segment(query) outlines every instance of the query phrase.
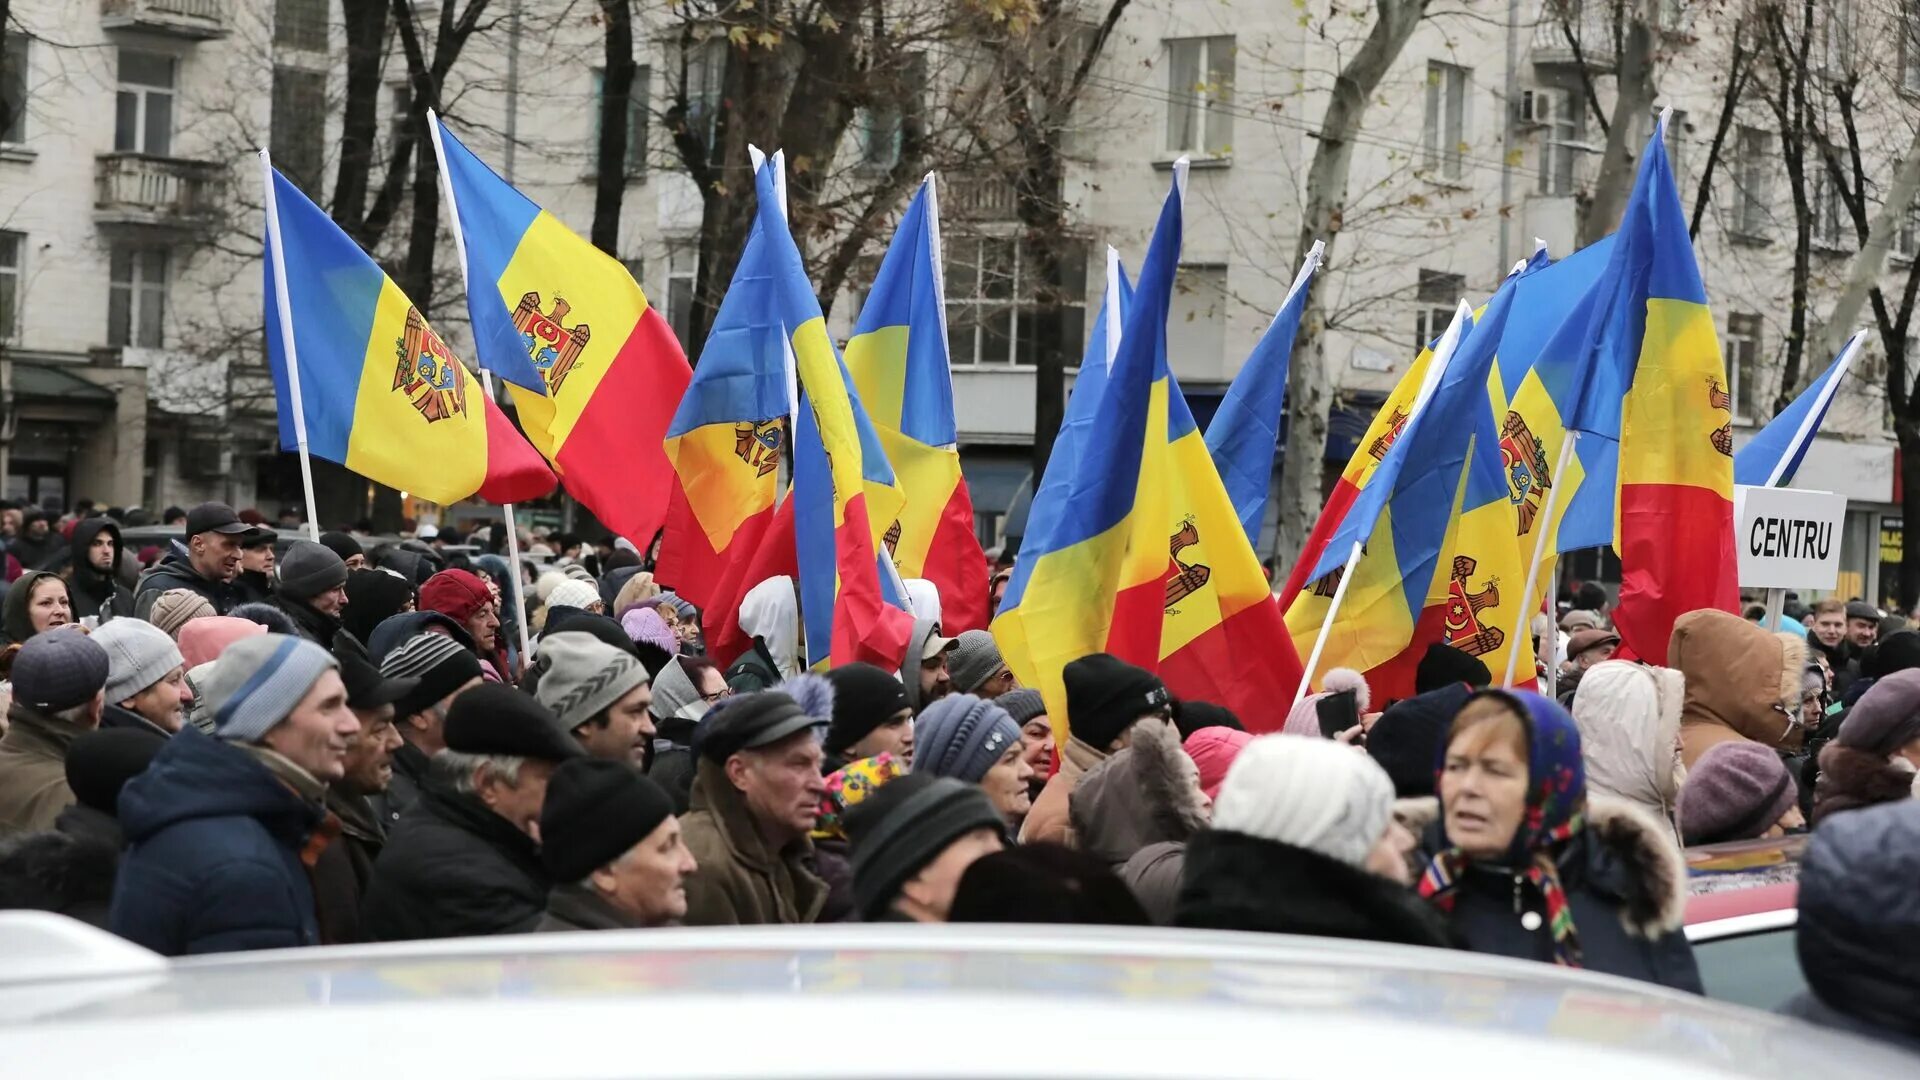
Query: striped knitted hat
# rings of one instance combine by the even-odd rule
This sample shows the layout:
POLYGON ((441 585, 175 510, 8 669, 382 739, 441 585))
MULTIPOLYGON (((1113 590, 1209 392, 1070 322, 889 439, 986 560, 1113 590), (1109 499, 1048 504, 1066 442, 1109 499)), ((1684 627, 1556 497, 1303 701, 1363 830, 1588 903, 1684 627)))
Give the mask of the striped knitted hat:
POLYGON ((199 687, 203 697, 199 707, 212 717, 215 737, 227 741, 257 743, 266 733, 285 719, 326 671, 337 668, 337 661, 323 647, 301 638, 271 633, 239 639, 226 648, 199 687))

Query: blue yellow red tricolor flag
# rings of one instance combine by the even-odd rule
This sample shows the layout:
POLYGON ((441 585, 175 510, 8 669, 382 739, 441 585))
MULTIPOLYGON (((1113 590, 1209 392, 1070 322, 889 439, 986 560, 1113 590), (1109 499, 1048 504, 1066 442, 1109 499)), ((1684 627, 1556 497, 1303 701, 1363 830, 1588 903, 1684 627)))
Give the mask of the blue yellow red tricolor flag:
POLYGON ((825 321, 785 218, 779 187, 783 159, 777 154, 756 176, 756 223, 762 243, 756 254, 763 260, 780 328, 788 338, 801 403, 795 427, 793 501, 801 602, 809 664, 867 662, 888 670, 900 669, 913 625, 894 577, 882 567, 884 526, 897 519, 903 500, 876 431, 868 420, 853 381, 825 329, 825 321))
POLYGON ((902 577, 932 580, 941 595, 942 632, 951 636, 987 623, 987 566, 975 529, 972 504, 958 455, 940 256, 938 203, 934 176, 928 176, 904 213, 847 343, 844 360, 905 498, 897 517, 884 528, 885 541, 902 577))
POLYGON ((560 474, 568 490, 607 527, 644 548, 665 522, 673 474, 661 447, 692 372, 668 324, 621 263, 581 238, 493 172, 434 116, 432 129, 448 201, 455 219, 479 364, 508 382, 526 435, 560 474))
POLYGON ((500 504, 545 496, 554 486, 553 474, 412 303, 365 252, 289 181, 267 166, 268 224, 264 262, 266 337, 278 408, 279 439, 283 450, 304 449, 372 480, 442 504, 477 496, 500 504))
POLYGON ((1219 476, 1225 485, 1251 546, 1258 544, 1269 493, 1293 345, 1306 304, 1310 283, 1324 250, 1324 242, 1317 240, 1309 251, 1298 274, 1269 327, 1230 386, 1206 432, 1206 442, 1219 476))
POLYGON ((1772 420, 1735 454, 1735 484, 1755 486, 1789 486, 1816 434, 1851 364, 1865 344, 1866 331, 1858 331, 1850 338, 1826 370, 1784 410, 1772 420))
MULTIPOLYGON (((1163 349, 1154 348, 1152 326, 1165 326, 1181 244, 1181 209, 1188 169, 1184 158, 1174 166, 1174 183, 1164 203, 1116 351, 1096 396, 1083 383, 1068 406, 1084 396, 1099 420, 1084 427, 1084 440, 1070 456, 1054 455, 1037 487, 1022 547, 992 630, 1007 663, 1025 685, 1040 689, 1059 732, 1070 727, 1061 674, 1067 661, 1103 650, 1149 668, 1158 667, 1169 561, 1166 521, 1157 508, 1166 506, 1166 382, 1163 349)), ((1081 375, 1098 361, 1091 355, 1081 375)))

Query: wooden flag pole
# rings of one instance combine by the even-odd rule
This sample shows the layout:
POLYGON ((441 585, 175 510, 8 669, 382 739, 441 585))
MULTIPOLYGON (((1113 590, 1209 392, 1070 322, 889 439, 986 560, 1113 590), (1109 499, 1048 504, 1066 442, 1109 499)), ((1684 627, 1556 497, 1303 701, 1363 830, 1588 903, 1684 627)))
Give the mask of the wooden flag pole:
POLYGON ((1303 676, 1293 700, 1296 704, 1307 695, 1310 688, 1314 672, 1321 657, 1348 587, 1363 550, 1363 544, 1356 541, 1348 558, 1344 565, 1341 576, 1303 672, 1303 676))
POLYGON ((285 255, 269 151, 263 147, 259 152, 263 181, 264 210, 270 243, 279 326, 288 379, 288 388, 296 436, 297 448, 306 506, 309 539, 318 543, 319 535, 315 491, 312 473, 289 291, 286 279, 285 255))
POLYGON ((1517 642, 1530 634, 1529 622, 1536 608, 1532 606, 1532 595, 1538 579, 1539 568, 1545 552, 1547 534, 1552 529, 1560 491, 1565 485, 1565 473, 1579 435, 1578 430, 1568 430, 1562 444, 1540 516, 1532 559, 1529 564, 1517 620, 1513 633, 1516 647, 1509 650, 1508 664, 1502 682, 1503 689, 1514 686, 1518 657, 1517 642))

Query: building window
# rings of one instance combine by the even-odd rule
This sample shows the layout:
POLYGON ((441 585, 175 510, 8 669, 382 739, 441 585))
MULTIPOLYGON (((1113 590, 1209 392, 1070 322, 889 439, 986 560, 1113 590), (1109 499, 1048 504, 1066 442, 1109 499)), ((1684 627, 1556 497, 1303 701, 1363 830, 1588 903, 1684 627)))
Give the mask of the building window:
POLYGON ((1816 8, 1819 12, 1820 59, 1824 71, 1831 75, 1842 75, 1852 71, 1854 65, 1856 22, 1853 0, 1826 0, 1816 8))
POLYGON ((1168 39, 1165 43, 1168 60, 1168 106, 1166 150, 1173 154, 1220 156, 1231 153, 1233 84, 1235 75, 1235 39, 1232 35, 1201 38, 1168 39))
POLYGON ((1772 170, 1772 138, 1770 133, 1756 128, 1741 127, 1738 136, 1738 153, 1735 170, 1734 231, 1739 235, 1756 238, 1764 236, 1769 223, 1772 170))
POLYGON ((1762 323, 1759 315, 1748 313, 1730 313, 1728 317, 1726 358, 1734 406, 1734 419, 1745 421, 1755 417, 1755 401, 1758 391, 1756 375, 1762 340, 1762 323))
POLYGON ((1900 224, 1895 230, 1890 247, 1893 255, 1910 260, 1920 254, 1920 205, 1910 205, 1900 224))
POLYGON ((324 72, 282 67, 275 67, 272 78, 270 153, 276 167, 310 197, 318 196, 324 161, 324 126, 314 120, 326 114, 326 76, 324 72))
POLYGON ((1457 180, 1463 177, 1467 134, 1467 104, 1468 68, 1430 60, 1428 65, 1424 133, 1425 167, 1443 179, 1457 180))
POLYGON ((726 38, 716 32, 715 36, 689 43, 683 53, 684 93, 687 104, 685 121, 688 131, 697 137, 712 156, 723 99, 728 48, 726 38))
MULTIPOLYGON (((626 177, 640 178, 645 176, 648 132, 649 98, 651 71, 650 66, 639 66, 635 70, 628 101, 627 126, 627 143, 624 167, 626 177)), ((597 175, 599 168, 599 144, 603 111, 604 69, 596 68, 591 71, 593 108, 591 126, 591 141, 588 152, 589 174, 597 175)))
POLYGON ((410 133, 412 102, 411 83, 403 81, 389 85, 389 100, 390 104, 388 142, 390 154, 395 153, 410 133))
POLYGON ((1202 378, 1213 378, 1223 374, 1227 312, 1228 267, 1221 265, 1183 265, 1178 268, 1167 324, 1168 354, 1185 371, 1202 378))
POLYGON ((691 352, 695 346, 691 340, 693 303, 697 277, 698 249, 692 245, 680 245, 669 248, 666 311, 669 324, 682 345, 683 351, 691 352))
POLYGON ((1038 301, 1041 288, 1030 247, 1010 237, 948 237, 943 250, 949 336, 950 360, 952 364, 1034 364, 1042 348, 1056 348, 1073 358, 1083 343, 1086 287, 1086 244, 1070 240, 1063 244, 1059 302, 1043 305, 1038 301))
POLYGON ((328 16, 329 0, 276 0, 274 6, 273 43, 277 46, 296 49, 324 52, 328 45, 328 16))
POLYGON ((1900 28, 1899 34, 1901 71, 1900 84, 1903 89, 1911 93, 1920 93, 1920 0, 1906 0, 1899 16, 1900 28))
POLYGON ((20 297, 22 293, 23 265, 26 238, 22 232, 0 231, 0 341, 11 340, 16 332, 20 297))
POLYGON ((114 346, 162 347, 167 294, 168 251, 162 248, 115 247, 110 255, 110 282, 108 344, 114 346))
POLYGON ((24 142, 26 131, 25 118, 28 102, 30 38, 17 30, 6 34, 4 45, 4 55, 0 55, 0 99, 0 144, 15 144, 24 142))
POLYGON ((1841 222, 1846 219, 1838 189, 1831 176, 1823 169, 1815 175, 1811 204, 1811 241, 1816 248, 1831 250, 1844 250, 1846 244, 1841 222))
POLYGON ((1465 294, 1465 275, 1437 271, 1421 268, 1418 274, 1415 350, 1423 350, 1435 343, 1451 323, 1460 300, 1465 294))
POLYGON ((170 155, 174 105, 175 61, 171 56, 122 48, 118 54, 118 84, 116 107, 115 150, 164 157, 170 155))
POLYGON ((924 56, 914 53, 898 69, 897 80, 884 94, 882 103, 858 108, 853 123, 859 150, 858 166, 864 171, 882 173, 892 170, 901 160, 909 124, 919 125, 924 115, 924 99, 926 79, 926 64, 924 56))
POLYGON ((1587 148, 1583 140, 1585 112, 1573 93, 1562 90, 1549 89, 1536 92, 1538 118, 1542 123, 1538 180, 1538 193, 1550 196, 1567 196, 1575 193, 1579 163, 1587 148))

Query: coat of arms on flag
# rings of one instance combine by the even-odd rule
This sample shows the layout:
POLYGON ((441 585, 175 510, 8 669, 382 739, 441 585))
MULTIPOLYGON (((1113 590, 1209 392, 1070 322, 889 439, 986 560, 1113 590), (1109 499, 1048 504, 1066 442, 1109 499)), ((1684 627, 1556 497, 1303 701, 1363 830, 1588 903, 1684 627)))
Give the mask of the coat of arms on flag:
POLYGON ((1544 445, 1532 432, 1525 420, 1519 413, 1509 410, 1502 426, 1500 448, 1511 500, 1515 506, 1518 526, 1518 535, 1527 536, 1542 507, 1545 491, 1553 485, 1544 445))
POLYGON ((439 336, 428 326, 416 307, 409 306, 404 326, 403 336, 396 344, 397 363, 392 389, 407 394, 414 406, 429 423, 466 413, 466 371, 439 336))
POLYGON ((566 379, 591 339, 590 327, 582 321, 569 329, 560 322, 571 312, 570 304, 564 298, 556 297, 549 313, 540 311, 541 299, 537 291, 523 294, 512 316, 513 323, 518 328, 531 360, 546 382, 549 395, 558 395, 566 379))

